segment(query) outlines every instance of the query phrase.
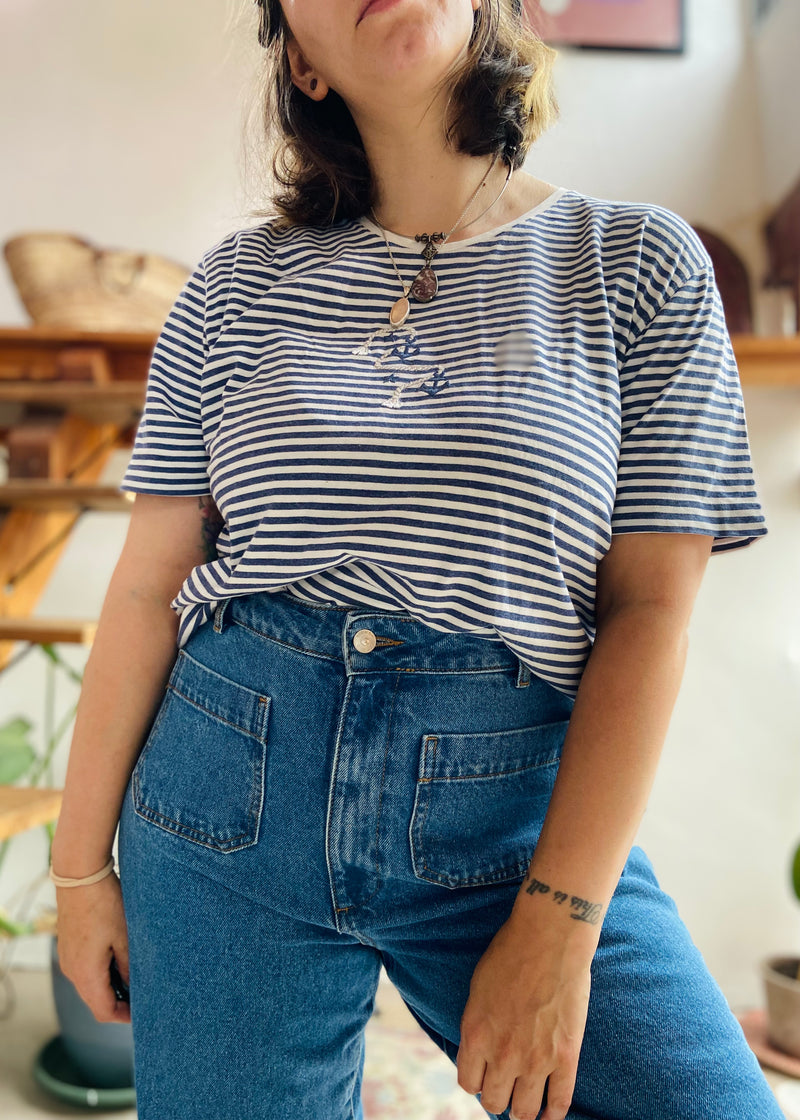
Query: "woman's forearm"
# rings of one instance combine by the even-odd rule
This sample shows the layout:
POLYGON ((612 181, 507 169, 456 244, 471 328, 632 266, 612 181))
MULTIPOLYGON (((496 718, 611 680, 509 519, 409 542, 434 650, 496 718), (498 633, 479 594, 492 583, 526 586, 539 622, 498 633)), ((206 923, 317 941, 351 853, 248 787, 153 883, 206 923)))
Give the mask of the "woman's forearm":
POLYGON ((574 945, 578 953, 593 953, 598 942, 602 920, 633 843, 650 794, 685 665, 688 642, 685 618, 665 605, 639 604, 615 610, 598 629, 595 642, 583 674, 563 746, 561 763, 539 841, 515 902, 512 917, 551 931, 557 943, 574 945))
POLYGON ((177 616, 169 605, 169 591, 135 582, 135 576, 118 568, 109 585, 92 648, 86 664, 69 755, 63 800, 52 847, 52 864, 57 875, 81 878, 100 869, 110 856, 125 790, 145 737, 155 715, 176 656, 177 616))

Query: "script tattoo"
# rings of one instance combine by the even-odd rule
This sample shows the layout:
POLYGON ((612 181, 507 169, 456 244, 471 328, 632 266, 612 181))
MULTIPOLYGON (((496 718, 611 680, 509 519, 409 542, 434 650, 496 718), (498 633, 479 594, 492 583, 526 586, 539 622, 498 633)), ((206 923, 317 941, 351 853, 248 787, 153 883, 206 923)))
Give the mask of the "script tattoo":
POLYGON ((570 912, 570 918, 594 925, 598 923, 602 914, 603 908, 602 904, 590 902, 577 896, 569 896, 566 892, 558 891, 551 892, 551 886, 532 876, 525 888, 526 893, 533 894, 551 895, 551 901, 560 906, 568 901, 570 912))

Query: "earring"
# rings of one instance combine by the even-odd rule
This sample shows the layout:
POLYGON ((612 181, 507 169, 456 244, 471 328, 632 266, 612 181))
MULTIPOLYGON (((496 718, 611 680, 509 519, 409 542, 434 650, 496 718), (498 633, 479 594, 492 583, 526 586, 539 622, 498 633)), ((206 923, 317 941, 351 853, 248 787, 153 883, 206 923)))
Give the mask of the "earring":
POLYGON ((310 83, 310 87, 312 91, 316 90, 318 83, 317 79, 316 78, 312 78, 310 83))

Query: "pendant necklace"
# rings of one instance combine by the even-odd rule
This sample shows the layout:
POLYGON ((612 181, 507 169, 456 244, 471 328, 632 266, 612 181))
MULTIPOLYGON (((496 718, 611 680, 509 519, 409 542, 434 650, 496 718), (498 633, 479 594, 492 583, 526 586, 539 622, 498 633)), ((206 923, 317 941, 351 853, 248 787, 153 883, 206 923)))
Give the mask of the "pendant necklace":
MULTIPOLYGON (((389 322, 393 328, 403 325, 409 316, 411 308, 409 300, 409 294, 419 303, 429 303, 438 292, 438 279, 431 264, 438 250, 463 223, 462 219, 486 182, 498 159, 497 153, 484 178, 469 200, 456 223, 446 235, 444 232, 416 235, 414 240, 426 242, 423 254, 426 263, 411 282, 404 281, 397 267, 383 226, 378 222, 372 209, 370 213, 376 225, 380 228, 396 274, 403 290, 403 295, 394 302, 389 312, 389 322)), ((472 221, 476 222, 499 201, 509 184, 513 170, 513 163, 510 163, 505 183, 494 201, 472 221)))

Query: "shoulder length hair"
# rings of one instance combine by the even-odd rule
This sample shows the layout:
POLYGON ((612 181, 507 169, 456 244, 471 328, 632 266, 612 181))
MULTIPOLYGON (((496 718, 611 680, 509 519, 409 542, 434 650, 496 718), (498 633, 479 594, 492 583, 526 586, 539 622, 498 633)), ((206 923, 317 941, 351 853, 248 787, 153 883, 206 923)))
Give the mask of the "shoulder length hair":
MULTIPOLYGON (((326 226, 367 214, 376 201, 372 174, 358 130, 344 99, 332 88, 321 102, 313 100, 293 84, 285 45, 291 33, 278 0, 255 0, 260 10, 259 40, 266 54, 258 92, 262 134, 271 157, 271 174, 278 187, 272 195, 272 208, 252 210, 252 216, 273 216, 277 212, 280 225, 326 226)), ((560 115, 553 87, 552 69, 557 53, 521 20, 518 0, 484 0, 474 15, 474 25, 465 58, 440 84, 450 84, 445 123, 445 139, 459 151, 474 156, 497 154, 516 169, 523 163, 528 149, 560 115)))

